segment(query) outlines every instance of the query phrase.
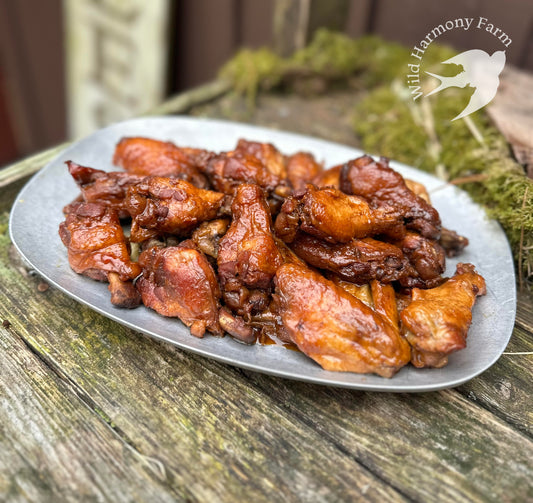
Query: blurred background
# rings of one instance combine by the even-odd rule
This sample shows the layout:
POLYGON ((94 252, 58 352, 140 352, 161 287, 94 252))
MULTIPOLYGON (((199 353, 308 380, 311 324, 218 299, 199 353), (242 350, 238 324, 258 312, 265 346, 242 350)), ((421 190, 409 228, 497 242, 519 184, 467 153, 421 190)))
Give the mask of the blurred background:
MULTIPOLYGON (((0 0, 0 166, 67 139, 79 137, 107 124, 148 111, 167 97, 214 79, 219 69, 239 48, 268 46, 285 56, 305 45, 316 30, 323 26, 341 31, 353 37, 373 33, 411 47, 422 39, 428 30, 449 19, 482 16, 494 21, 511 36, 512 42, 507 51, 507 63, 533 71, 533 1, 529 0, 428 0, 149 0, 0 0)), ((480 30, 454 30, 440 37, 438 41, 460 49, 476 47, 476 38, 488 36, 480 30)))

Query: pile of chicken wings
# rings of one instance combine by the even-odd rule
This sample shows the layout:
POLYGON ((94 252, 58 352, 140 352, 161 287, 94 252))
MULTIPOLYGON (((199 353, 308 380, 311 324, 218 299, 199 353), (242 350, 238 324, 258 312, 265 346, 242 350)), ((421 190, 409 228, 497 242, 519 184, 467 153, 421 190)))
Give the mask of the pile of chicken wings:
POLYGON ((274 342, 295 347, 328 370, 375 374, 389 378, 409 362, 417 368, 445 366, 451 353, 464 348, 476 297, 486 293, 485 282, 471 264, 459 264, 453 277, 444 279, 445 257, 460 254, 469 240, 441 226, 441 220, 423 185, 406 179, 390 167, 386 158, 376 160, 366 155, 326 170, 310 153, 283 154, 272 144, 240 140, 233 151, 217 153, 147 138, 124 138, 117 144, 112 162, 124 171, 107 172, 67 161, 69 172, 81 190, 80 196, 64 208, 65 218, 58 230, 74 272, 108 283, 113 305, 130 309, 142 304, 164 316, 179 318, 195 337, 203 337, 206 331, 218 337, 226 333, 245 344, 274 342))

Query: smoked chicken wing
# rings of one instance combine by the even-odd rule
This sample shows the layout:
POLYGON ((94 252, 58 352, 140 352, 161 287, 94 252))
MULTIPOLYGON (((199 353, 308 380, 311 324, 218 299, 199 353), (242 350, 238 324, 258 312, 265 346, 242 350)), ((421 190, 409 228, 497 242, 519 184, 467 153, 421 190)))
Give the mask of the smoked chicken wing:
POLYGON ((223 335, 218 322, 218 315, 220 292, 215 273, 204 255, 195 249, 178 246, 177 247, 151 248, 141 253, 139 261, 143 274, 137 281, 136 285, 141 294, 143 303, 163 316, 177 317, 186 325, 190 327, 191 333, 197 337, 203 337, 206 330, 218 335, 223 335))
POLYGON ((409 261, 415 272, 416 273, 400 279, 401 285, 408 288, 416 287, 421 288, 434 288, 443 282, 441 276, 445 270, 445 254, 443 249, 437 241, 426 238, 415 232, 408 231, 402 240, 392 242, 400 248, 409 261))
POLYGON ((466 347, 466 336, 472 320, 472 309, 477 296, 485 295, 486 291, 485 281, 475 270, 474 266, 470 264, 458 264, 455 275, 440 286, 427 290, 413 289, 411 302, 400 314, 404 334, 412 348, 412 364, 416 367, 434 367, 439 368, 447 364, 449 354, 466 347))
POLYGON ((208 190, 200 189, 183 180, 160 177, 147 177, 141 182, 129 188, 126 200, 126 207, 132 217, 131 238, 132 242, 141 242, 167 233, 181 235, 190 232, 203 221, 215 219, 219 209, 223 202, 224 194, 208 190))
POLYGON ((68 258, 70 266, 75 272, 99 281, 107 281, 109 272, 117 273, 121 281, 132 280, 140 274, 139 265, 130 260, 126 239, 117 214, 115 210, 97 203, 79 203, 71 206, 71 211, 66 216, 66 220, 60 224, 59 234, 63 243, 68 248, 68 258))
POLYGON ((307 184, 312 182, 323 170, 323 165, 317 162, 312 154, 304 152, 298 152, 288 157, 287 162, 287 176, 294 191, 298 191, 305 190, 307 184))
POLYGON ((127 172, 143 176, 162 176, 183 179, 200 188, 208 188, 209 184, 205 176, 198 170, 197 166, 205 164, 211 153, 197 149, 180 148, 170 142, 166 142, 139 137, 124 138, 117 144, 113 159, 114 164, 121 167, 127 172))
POLYGON ((240 139, 236 147, 235 151, 256 157, 266 168, 269 172, 281 179, 287 178, 287 173, 283 156, 274 145, 267 143, 263 143, 241 139, 240 139))
POLYGON ((410 349, 408 344, 384 318, 343 289, 307 267, 295 264, 285 264, 277 270, 275 282, 279 315, 291 339, 301 351, 319 363, 325 370, 344 371, 363 373, 375 373, 384 377, 390 377, 410 361, 410 349))
POLYGON ((282 256, 276 245, 271 229, 272 222, 269 209, 262 189, 256 185, 243 184, 238 187, 232 206, 233 220, 228 230, 220 242, 217 261, 219 275, 223 289, 228 283, 236 282, 249 288, 267 289, 277 269, 283 262, 282 256))
POLYGON ((340 188, 340 175, 343 165, 339 165, 332 167, 315 176, 311 183, 320 188, 328 187, 332 187, 338 189, 340 188))
POLYGON ((272 172, 255 156, 241 152, 229 152, 220 154, 212 158, 207 164, 205 172, 210 179, 215 189, 226 194, 233 194, 239 185, 243 183, 252 183, 259 186, 268 192, 272 192, 279 186, 285 183, 284 179, 277 174, 272 172))
POLYGON ((66 161, 69 172, 80 188, 83 201, 91 203, 99 203, 114 209, 118 212, 119 218, 127 218, 129 214, 126 208, 125 198, 129 187, 143 180, 144 176, 123 172, 106 172, 88 167, 81 166, 71 161, 66 161))
POLYGON ((441 222, 438 212, 429 203, 409 189, 401 175, 388 166, 388 159, 382 158, 377 162, 367 155, 345 163, 341 171, 340 178, 340 187, 343 192, 363 197, 376 206, 392 206, 400 212, 404 219, 407 228, 417 231, 425 237, 435 239, 439 238, 441 227, 441 222))
POLYGON ((405 231, 399 213, 391 207, 384 207, 372 209, 366 201, 359 197, 349 196, 334 188, 325 188, 319 189, 309 184, 304 191, 296 193, 286 199, 276 220, 275 225, 276 235, 289 244, 299 230, 332 243, 345 243, 354 238, 363 238, 379 234, 387 234, 397 237, 402 237, 405 231))
POLYGON ((373 279, 388 283, 403 278, 414 275, 414 271, 400 249, 393 245, 369 238, 361 239, 354 239, 347 243, 329 243, 304 233, 298 233, 290 246, 296 255, 312 266, 335 273, 343 279, 361 285, 367 283, 373 279))

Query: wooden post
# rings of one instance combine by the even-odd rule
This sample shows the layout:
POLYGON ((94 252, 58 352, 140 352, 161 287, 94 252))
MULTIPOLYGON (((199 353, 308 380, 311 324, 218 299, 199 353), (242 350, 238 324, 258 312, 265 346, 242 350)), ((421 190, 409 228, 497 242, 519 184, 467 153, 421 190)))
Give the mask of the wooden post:
POLYGON ((331 29, 343 31, 346 25, 350 3, 349 0, 276 0, 273 21, 274 43, 275 49, 278 54, 285 57, 302 48, 307 44, 316 30, 321 27, 326 27, 331 29))

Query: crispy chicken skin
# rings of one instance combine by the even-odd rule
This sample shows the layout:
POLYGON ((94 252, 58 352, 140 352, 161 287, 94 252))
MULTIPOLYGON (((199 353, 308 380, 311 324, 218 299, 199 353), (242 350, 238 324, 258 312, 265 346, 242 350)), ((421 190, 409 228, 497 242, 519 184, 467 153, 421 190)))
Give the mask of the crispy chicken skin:
POLYGON ((71 175, 80 188, 83 201, 91 203, 99 203, 114 209, 118 212, 119 218, 125 218, 129 216, 126 208, 125 199, 128 188, 133 185, 143 180, 144 176, 123 172, 107 172, 79 165, 71 161, 67 161, 68 170, 71 175))
POLYGON ((307 184, 311 182, 322 173, 323 167, 321 163, 318 163, 312 154, 305 152, 298 152, 288 157, 287 162, 287 176, 292 187, 296 191, 304 190, 307 184))
POLYGON ((286 199, 275 222, 276 235, 289 244, 299 230, 332 243, 346 243, 355 238, 363 238, 379 234, 387 234, 397 237, 401 237, 405 231, 399 213, 391 207, 384 207, 372 209, 366 201, 359 197, 349 196, 334 188, 325 188, 319 189, 312 185, 308 185, 304 191, 296 193, 286 199))
POLYGON ((407 228, 417 231, 425 237, 434 239, 438 239, 441 229, 441 221, 438 213, 429 203, 409 189, 401 175, 388 166, 388 159, 382 158, 377 162, 368 156, 362 156, 345 164, 341 170, 340 179, 340 187, 343 192, 360 196, 366 198, 370 203, 379 207, 385 205, 392 206, 400 212, 404 219, 407 228))
POLYGON ((267 289, 277 269, 283 262, 282 256, 276 245, 271 229, 271 218, 269 208, 262 189, 256 185, 248 184, 243 184, 238 187, 232 206, 233 220, 228 230, 220 242, 217 261, 219 275, 223 289, 230 283, 236 283, 251 288, 267 289))
POLYGON ((178 246, 163 248, 151 248, 141 253, 139 261, 143 273, 136 283, 137 287, 141 294, 143 303, 163 316, 177 317, 186 325, 190 327, 191 333, 197 337, 203 337, 206 330, 218 335, 223 335, 218 322, 218 315, 220 292, 214 271, 204 255, 195 249, 178 246))
POLYGON ((255 157, 264 165, 269 172, 281 179, 287 178, 287 173, 283 156, 274 145, 267 143, 262 143, 240 139, 234 151, 255 157))
POLYGON ((184 180, 172 179, 164 177, 147 177, 141 182, 129 188, 126 199, 126 207, 132 217, 131 238, 132 242, 141 242, 147 239, 163 235, 167 233, 181 235, 185 234, 191 231, 203 221, 215 219, 219 209, 223 202, 224 194, 208 190, 199 189, 184 180))
POLYGON ((122 138, 116 147, 113 159, 113 164, 121 167, 129 173, 145 176, 162 176, 183 179, 200 188, 208 188, 209 184, 206 178, 197 168, 196 163, 203 164, 209 156, 208 152, 203 153, 198 149, 180 148, 170 142, 166 142, 140 137, 122 138))
POLYGON ((412 358, 411 363, 416 367, 434 367, 439 368, 447 364, 449 354, 466 347, 466 336, 472 320, 472 309, 477 296, 485 295, 486 291, 485 281, 475 270, 473 265, 459 263, 455 275, 439 287, 427 290, 412 289, 412 302, 401 312, 402 330, 412 348, 412 358))
POLYGON ((291 339, 301 351, 321 365, 325 370, 346 371, 361 373, 375 373, 384 377, 391 377, 410 360, 410 349, 407 343, 381 315, 377 313, 340 287, 307 267, 295 264, 285 264, 277 270, 275 282, 279 314, 291 339))
POLYGON ((137 263, 133 263, 130 258, 125 237, 116 211, 100 204, 94 203, 79 203, 72 205, 70 213, 66 215, 66 220, 60 224, 59 234, 63 243, 68 248, 68 257, 70 266, 75 272, 99 281, 108 281, 108 273, 113 272, 117 273, 120 280, 125 281, 136 278, 140 273, 140 269, 137 263))
POLYGON ((361 239, 354 239, 347 243, 336 244, 330 243, 301 232, 296 235, 290 246, 296 255, 312 266, 335 273, 342 279, 361 285, 367 283, 373 279, 388 283, 415 274, 408 261, 399 248, 393 245, 369 238, 361 239))
POLYGON ((283 179, 277 174, 272 172, 265 166, 261 160, 254 156, 246 153, 237 151, 219 154, 211 159, 206 165, 205 172, 210 179, 215 189, 226 194, 233 194, 238 186, 243 183, 252 183, 256 184, 268 192, 274 191, 280 184, 284 183, 283 179))

